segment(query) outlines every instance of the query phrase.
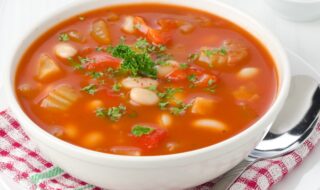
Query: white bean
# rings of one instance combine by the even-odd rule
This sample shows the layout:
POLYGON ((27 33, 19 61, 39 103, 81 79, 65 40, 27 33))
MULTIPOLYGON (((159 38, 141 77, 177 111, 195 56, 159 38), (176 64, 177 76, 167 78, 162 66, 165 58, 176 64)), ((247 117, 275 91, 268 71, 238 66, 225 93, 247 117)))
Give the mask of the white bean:
POLYGON ((159 99, 156 93, 150 90, 142 88, 132 88, 130 92, 130 97, 132 101, 137 103, 141 105, 154 105, 158 103, 159 99))
POLYGON ((126 16, 122 25, 122 29, 126 32, 129 33, 133 33, 135 31, 134 22, 134 17, 130 16, 127 16, 127 18, 126 16))
POLYGON ((241 69, 238 73, 238 77, 242 79, 249 79, 254 77, 259 73, 259 69, 252 67, 248 67, 241 69))
POLYGON ((60 43, 58 44, 54 47, 54 49, 55 53, 58 57, 66 59, 70 57, 72 57, 76 55, 77 54, 77 50, 71 45, 67 43, 60 43))
POLYGON ((198 119, 193 122, 193 124, 195 127, 206 128, 210 128, 212 129, 221 131, 226 129, 227 128, 226 124, 220 121, 213 119, 198 119))
POLYGON ((156 80, 148 78, 139 78, 127 77, 121 81, 122 86, 129 89, 136 88, 146 88, 152 86, 158 86, 158 82, 156 80))

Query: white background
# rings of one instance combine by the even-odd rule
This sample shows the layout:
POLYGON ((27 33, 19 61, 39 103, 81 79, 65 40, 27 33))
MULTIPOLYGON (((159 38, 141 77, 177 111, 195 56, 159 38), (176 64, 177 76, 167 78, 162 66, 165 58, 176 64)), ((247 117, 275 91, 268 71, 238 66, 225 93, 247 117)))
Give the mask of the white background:
MULTIPOLYGON (((311 64, 320 72, 320 20, 311 22, 299 23, 290 22, 282 19, 277 15, 261 0, 219 0, 229 4, 242 10, 256 19, 270 30, 277 36, 284 46, 292 50, 297 53, 311 64)), ((1 88, 4 74, 2 66, 7 64, 8 55, 12 52, 14 47, 18 40, 32 24, 59 7, 74 0, 0 0, 0 109, 5 108, 5 101, 3 97, 5 93, 1 88)), ((318 146, 308 158, 297 168, 278 184, 271 189, 278 190, 288 189, 295 190, 316 190, 320 189, 320 146, 318 146)))

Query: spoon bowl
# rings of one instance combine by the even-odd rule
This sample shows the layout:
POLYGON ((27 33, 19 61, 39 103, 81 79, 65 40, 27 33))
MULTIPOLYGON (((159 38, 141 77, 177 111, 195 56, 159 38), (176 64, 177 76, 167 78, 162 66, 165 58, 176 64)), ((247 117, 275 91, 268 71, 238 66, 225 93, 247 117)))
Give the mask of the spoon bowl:
MULTIPOLYGON (((222 190, 229 189, 233 183, 243 172, 248 167, 260 160, 277 157, 288 153, 296 149, 308 138, 315 127, 319 117, 320 107, 320 88, 318 83, 311 77, 300 75, 302 76, 296 76, 292 78, 292 84, 290 88, 288 98, 273 125, 284 125, 296 118, 296 113, 293 109, 292 105, 302 105, 297 103, 297 101, 304 101, 303 105, 307 105, 301 118, 292 126, 290 130, 283 132, 278 132, 271 130, 268 132, 264 138, 249 155, 248 157, 228 172, 222 176, 221 180, 216 183, 214 187, 215 190, 222 190)), ((295 109, 299 109, 299 107, 295 107, 295 109)))

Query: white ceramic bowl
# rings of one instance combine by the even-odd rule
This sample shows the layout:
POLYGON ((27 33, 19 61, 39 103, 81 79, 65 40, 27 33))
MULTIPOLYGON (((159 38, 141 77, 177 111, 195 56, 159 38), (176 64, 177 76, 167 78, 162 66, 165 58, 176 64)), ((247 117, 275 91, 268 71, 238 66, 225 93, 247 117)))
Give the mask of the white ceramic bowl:
POLYGON ((268 130, 282 106, 286 98, 288 92, 290 81, 290 75, 288 61, 285 52, 277 40, 263 27, 251 18, 237 10, 215 1, 207 0, 199 0, 195 1, 189 0, 164 0, 160 1, 156 0, 79 0, 66 6, 45 19, 24 36, 11 58, 11 61, 5 72, 7 74, 5 85, 10 107, 25 131, 46 157, 72 175, 89 183, 106 188, 126 190, 131 189, 147 190, 150 189, 182 189, 198 185, 217 177, 234 166, 247 156, 250 151, 254 148, 268 130), (19 61, 22 55, 31 43, 41 34, 46 31, 54 25, 74 15, 90 10, 106 6, 143 2, 152 2, 166 4, 178 5, 200 9, 225 18, 244 28, 261 41, 270 53, 275 61, 279 76, 279 90, 276 98, 273 104, 264 116, 249 128, 237 135, 220 143, 197 150, 176 154, 160 156, 151 156, 135 157, 114 155, 92 151, 65 142, 49 134, 34 123, 22 110, 17 101, 14 86, 15 72, 19 61))
POLYGON ((268 5, 272 8, 280 15, 286 19, 294 21, 309 21, 313 20, 318 19, 320 18, 320 0, 265 0, 268 5))

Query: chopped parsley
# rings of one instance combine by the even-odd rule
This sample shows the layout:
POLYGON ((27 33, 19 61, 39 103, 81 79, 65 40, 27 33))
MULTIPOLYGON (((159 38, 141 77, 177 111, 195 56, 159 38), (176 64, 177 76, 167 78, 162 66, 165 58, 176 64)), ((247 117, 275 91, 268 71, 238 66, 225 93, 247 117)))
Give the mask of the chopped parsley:
POLYGON ((114 47, 109 47, 108 50, 114 57, 122 58, 123 60, 120 68, 122 71, 126 71, 130 73, 133 77, 139 76, 143 76, 152 78, 156 78, 157 76, 157 71, 155 67, 155 64, 148 53, 137 53, 131 49, 128 45, 122 44, 120 44, 114 47))
POLYGON ((157 86, 156 85, 152 85, 146 88, 148 89, 155 92, 156 90, 157 92, 157 86))
POLYGON ((179 66, 180 69, 186 69, 190 66, 186 63, 181 63, 179 66))
POLYGON ((152 133, 155 129, 151 127, 139 125, 135 125, 132 129, 131 131, 132 135, 134 135, 136 137, 140 137, 144 135, 148 135, 152 133))
POLYGON ((111 107, 107 109, 105 108, 98 108, 96 111, 96 116, 99 117, 104 118, 108 118, 112 121, 117 121, 125 114, 126 108, 125 106, 121 105, 120 105, 116 107, 111 107))
POLYGON ((94 84, 90 84, 86 86, 81 89, 81 90, 86 92, 91 95, 94 95, 97 91, 97 86, 94 84))
POLYGON ((187 76, 188 81, 192 82, 193 83, 197 81, 197 78, 195 74, 192 74, 187 76))
POLYGON ((212 86, 215 82, 215 80, 211 79, 208 81, 208 86, 212 86))
POLYGON ((148 53, 154 53, 159 54, 164 52, 165 50, 166 52, 166 46, 162 45, 157 45, 151 44, 144 38, 140 38, 136 41, 135 46, 135 48, 143 52, 148 53))
POLYGON ((169 102, 159 102, 158 105, 161 110, 165 110, 169 104, 169 102))
POLYGON ((70 38, 68 34, 66 33, 60 33, 58 37, 59 41, 64 42, 66 42, 70 40, 70 38))
POLYGON ((205 87, 205 91, 207 91, 211 93, 215 93, 216 91, 217 85, 214 85, 210 86, 206 88, 205 87))
POLYGON ((217 82, 215 80, 211 79, 208 81, 208 87, 204 89, 206 90, 204 91, 207 91, 211 93, 215 93, 216 91, 217 86, 215 82, 217 82))
POLYGON ((114 83, 113 87, 112 85, 112 90, 115 92, 119 92, 121 87, 121 84, 117 82, 118 83, 114 83))
POLYGON ((193 53, 188 56, 188 61, 191 62, 192 62, 199 58, 199 53, 193 53))
POLYGON ((190 83, 189 87, 192 88, 196 87, 195 86, 195 82, 197 81, 197 78, 195 74, 190 74, 192 75, 188 75, 187 78, 190 83))
POLYGON ((186 104, 186 103, 181 102, 177 105, 179 106, 174 107, 170 107, 170 109, 169 109, 171 114, 176 115, 180 115, 184 113, 185 113, 186 110, 191 106, 192 106, 191 102, 190 104, 186 104))
POLYGON ((206 56, 210 57, 214 55, 218 55, 217 54, 224 56, 227 55, 227 50, 226 48, 222 46, 223 47, 218 48, 208 49, 203 50, 203 52, 206 56))
POLYGON ((83 68, 82 64, 79 62, 70 57, 67 59, 68 61, 74 69, 75 70, 82 70, 83 68))
POLYGON ((95 51, 100 52, 104 50, 104 48, 99 46, 95 48, 95 51))
POLYGON ((94 79, 98 79, 102 77, 104 74, 103 72, 90 71, 89 70, 86 74, 92 78, 94 79))
POLYGON ((169 99, 173 97, 173 95, 179 92, 181 92, 184 90, 181 88, 165 88, 167 89, 163 92, 159 92, 158 95, 161 99, 169 99))
POLYGON ((86 63, 94 61, 93 60, 89 58, 85 57, 82 57, 78 56, 78 58, 81 64, 85 64, 86 63))

